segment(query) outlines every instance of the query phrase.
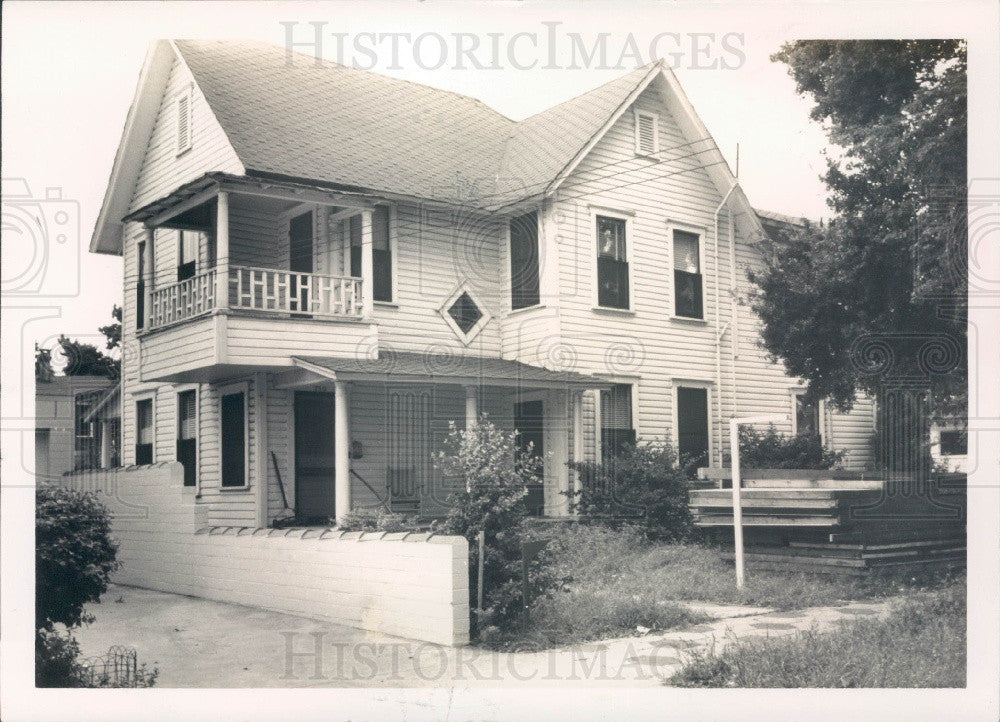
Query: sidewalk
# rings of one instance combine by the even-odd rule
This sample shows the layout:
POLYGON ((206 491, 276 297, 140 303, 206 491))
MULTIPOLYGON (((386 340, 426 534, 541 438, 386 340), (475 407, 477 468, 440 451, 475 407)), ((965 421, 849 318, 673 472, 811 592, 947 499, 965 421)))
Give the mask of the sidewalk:
POLYGON ((845 620, 883 614, 890 602, 855 603, 782 612, 762 608, 690 603, 693 608, 715 617, 714 621, 680 630, 540 651, 494 652, 476 647, 450 648, 268 611, 130 587, 111 586, 99 605, 89 606, 97 621, 75 632, 84 656, 102 655, 112 644, 135 647, 140 661, 160 669, 156 687, 392 687, 627 686, 657 686, 681 666, 685 653, 714 645, 720 650, 732 637, 789 635, 811 627, 827 631, 845 620))

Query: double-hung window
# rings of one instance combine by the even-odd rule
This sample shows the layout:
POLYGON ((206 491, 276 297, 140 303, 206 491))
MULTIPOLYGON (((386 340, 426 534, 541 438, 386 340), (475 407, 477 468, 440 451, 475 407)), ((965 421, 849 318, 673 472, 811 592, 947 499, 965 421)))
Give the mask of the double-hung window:
POLYGON ((674 316, 697 319, 703 319, 703 281, 700 254, 700 238, 698 234, 687 231, 675 229, 673 233, 674 299, 674 316))
POLYGON ((629 291, 629 269, 626 232, 627 224, 625 219, 607 216, 596 215, 598 306, 607 308, 630 309, 629 291))
POLYGON ((146 248, 146 241, 141 241, 137 243, 137 262, 136 266, 137 270, 136 291, 136 314, 135 323, 137 331, 144 329, 145 305, 145 284, 146 260, 145 256, 146 248))
POLYGON ((153 402, 151 398, 137 400, 136 405, 136 427, 135 464, 140 465, 153 463, 154 435, 153 410, 153 402))
POLYGON ((615 384, 612 388, 601 391, 601 431, 602 453, 604 457, 613 457, 619 455, 626 446, 635 444, 636 434, 632 420, 632 384, 615 384))
POLYGON ((393 302, 392 264, 392 255, 390 239, 390 220, 389 207, 384 205, 377 205, 374 210, 372 217, 373 292, 373 301, 393 302))
POLYGON ((540 300, 539 260, 538 237, 538 221, 536 212, 531 212, 512 219, 509 226, 510 240, 510 264, 511 306, 513 310, 538 305, 540 300))
POLYGON ((196 486, 197 470, 197 391, 192 389, 181 392, 177 396, 177 407, 178 418, 176 459, 184 466, 184 486, 196 486))
POLYGON ((806 394, 795 394, 795 431, 796 435, 816 435, 820 434, 820 411, 819 402, 807 399, 806 394))

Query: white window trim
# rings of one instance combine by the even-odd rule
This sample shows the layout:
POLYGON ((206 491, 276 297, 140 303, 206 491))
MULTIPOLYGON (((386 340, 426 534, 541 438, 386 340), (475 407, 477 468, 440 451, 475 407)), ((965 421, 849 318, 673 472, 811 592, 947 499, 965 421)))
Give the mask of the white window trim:
POLYGON ((192 85, 187 85, 178 95, 174 101, 174 111, 175 145, 176 157, 179 157, 190 151, 193 146, 193 113, 194 95, 192 85), (180 107, 182 99, 186 99, 187 103, 187 131, 186 144, 182 146, 179 134, 179 122, 181 110, 180 107))
POLYGON ((708 309, 706 300, 707 278, 705 261, 706 251, 705 247, 706 231, 704 227, 677 221, 671 220, 667 223, 669 266, 670 270, 669 283, 669 297, 670 319, 690 323, 707 323, 707 313, 708 309), (676 290, 674 282, 675 261, 674 242, 674 233, 675 229, 698 235, 698 263, 702 278, 701 291, 701 305, 703 314, 701 318, 678 315, 676 311, 676 290))
POLYGON ((175 442, 175 461, 176 459, 176 442, 180 440, 180 430, 179 395, 188 391, 194 391, 195 397, 195 442, 196 454, 195 483, 196 497, 201 495, 201 443, 202 439, 201 426, 201 386, 198 382, 188 384, 180 384, 174 386, 175 397, 174 401, 175 409, 175 422, 174 426, 175 442))
MULTIPOLYGON (((797 402, 798 398, 806 394, 806 389, 800 388, 795 388, 790 391, 790 397, 791 411, 790 415, 791 423, 792 436, 798 436, 797 402)), ((826 404, 825 400, 821 399, 817 405, 818 427, 818 431, 820 438, 822 444, 826 445, 827 441, 826 404)))
POLYGON ((217 427, 218 439, 218 487, 221 492, 244 492, 250 490, 252 485, 250 481, 250 419, 249 396, 249 381, 243 381, 224 386, 217 389, 217 403, 218 423, 217 427), (222 400, 224 396, 242 391, 244 400, 244 485, 238 486, 223 486, 222 415, 222 400))
POLYGON ((675 453, 679 453, 679 411, 678 388, 703 388, 707 390, 706 398, 708 423, 708 465, 714 468, 717 464, 716 455, 717 449, 715 435, 717 425, 715 417, 715 411, 716 401, 714 397, 716 392, 714 382, 700 379, 674 378, 671 382, 671 443, 675 453))
POLYGON ((634 291, 634 247, 633 220, 636 213, 625 210, 617 210, 596 206, 590 206, 591 216, 590 220, 592 280, 592 302, 593 310, 631 316, 635 314, 636 301, 634 291), (626 227, 626 260, 628 264, 629 304, 627 308, 623 308, 603 306, 599 305, 599 276, 597 260, 600 250, 597 226, 597 220, 598 216, 620 219, 625 221, 626 227))
POLYGON ((475 339, 492 318, 492 316, 486 307, 472 289, 468 282, 461 282, 454 290, 443 304, 438 308, 438 312, 455 335, 467 346, 475 339), (468 333, 463 332, 451 316, 448 310, 463 293, 467 293, 482 313, 481 317, 468 333))
POLYGON ((636 155, 647 157, 652 157, 659 153, 660 148, 659 139, 659 115, 653 112, 636 109, 634 115, 634 129, 635 151, 636 155), (653 151, 648 153, 642 150, 640 142, 640 136, 639 132, 640 124, 640 117, 652 118, 653 122, 653 151))
MULTIPOLYGON (((157 435, 156 410, 157 412, 156 395, 156 390, 150 390, 141 392, 132 392, 133 402, 132 408, 133 412, 132 426, 133 428, 133 434, 132 453, 134 458, 135 448, 138 444, 139 433, 137 405, 142 401, 149 400, 151 404, 152 440, 152 463, 156 463, 157 457, 157 446, 156 441, 157 435)), ((136 461, 133 457, 133 465, 137 465, 136 461)))
MULTIPOLYGON (((631 428, 636 431, 638 441, 638 397, 641 378, 637 376, 609 375, 605 374, 593 374, 599 379, 615 385, 626 385, 630 387, 630 420, 631 428)), ((597 399, 599 406, 602 402, 601 391, 606 389, 602 389, 598 391, 597 399)), ((599 417, 603 415, 603 409, 599 409, 599 417)))

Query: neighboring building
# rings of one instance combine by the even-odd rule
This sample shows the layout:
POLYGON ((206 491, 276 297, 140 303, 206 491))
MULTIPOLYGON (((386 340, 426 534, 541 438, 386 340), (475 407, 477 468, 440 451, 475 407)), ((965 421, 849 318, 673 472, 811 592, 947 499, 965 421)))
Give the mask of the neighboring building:
POLYGON ((455 480, 443 479, 430 461, 452 421, 462 424, 485 412, 545 453, 544 484, 529 497, 536 513, 565 514, 570 459, 596 459, 631 439, 664 440, 716 467, 727 452, 727 420, 736 415, 781 414, 783 432, 818 430, 829 446, 847 451, 849 466, 867 464, 873 405, 861 399, 849 415, 801 402, 802 386, 758 348, 759 323, 748 306, 746 269, 758 261, 752 243, 770 224, 796 221, 754 211, 668 67, 647 66, 518 123, 468 97, 304 57, 289 64, 284 49, 251 43, 160 40, 150 50, 128 118, 90 250, 124 259, 122 463, 180 461, 210 524, 265 526, 283 512, 283 498, 305 518, 340 517, 353 507, 386 504, 396 510, 436 514, 455 480))
POLYGON ((117 383, 105 377, 85 376, 53 376, 48 380, 36 379, 35 473, 37 479, 52 480, 67 472, 114 467, 120 465, 120 415, 117 401, 111 401, 119 395, 117 383))

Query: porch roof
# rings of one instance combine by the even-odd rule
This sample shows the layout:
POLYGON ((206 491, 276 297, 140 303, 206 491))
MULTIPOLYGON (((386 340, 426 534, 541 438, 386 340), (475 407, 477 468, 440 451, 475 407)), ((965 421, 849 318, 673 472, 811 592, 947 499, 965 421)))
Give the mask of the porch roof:
POLYGON ((557 371, 512 360, 474 356, 440 355, 406 352, 381 352, 378 359, 353 359, 307 356, 292 357, 293 363, 298 367, 327 379, 342 380, 407 381, 444 384, 461 384, 531 388, 558 388, 591 389, 609 388, 611 383, 591 375, 568 371, 557 371))

